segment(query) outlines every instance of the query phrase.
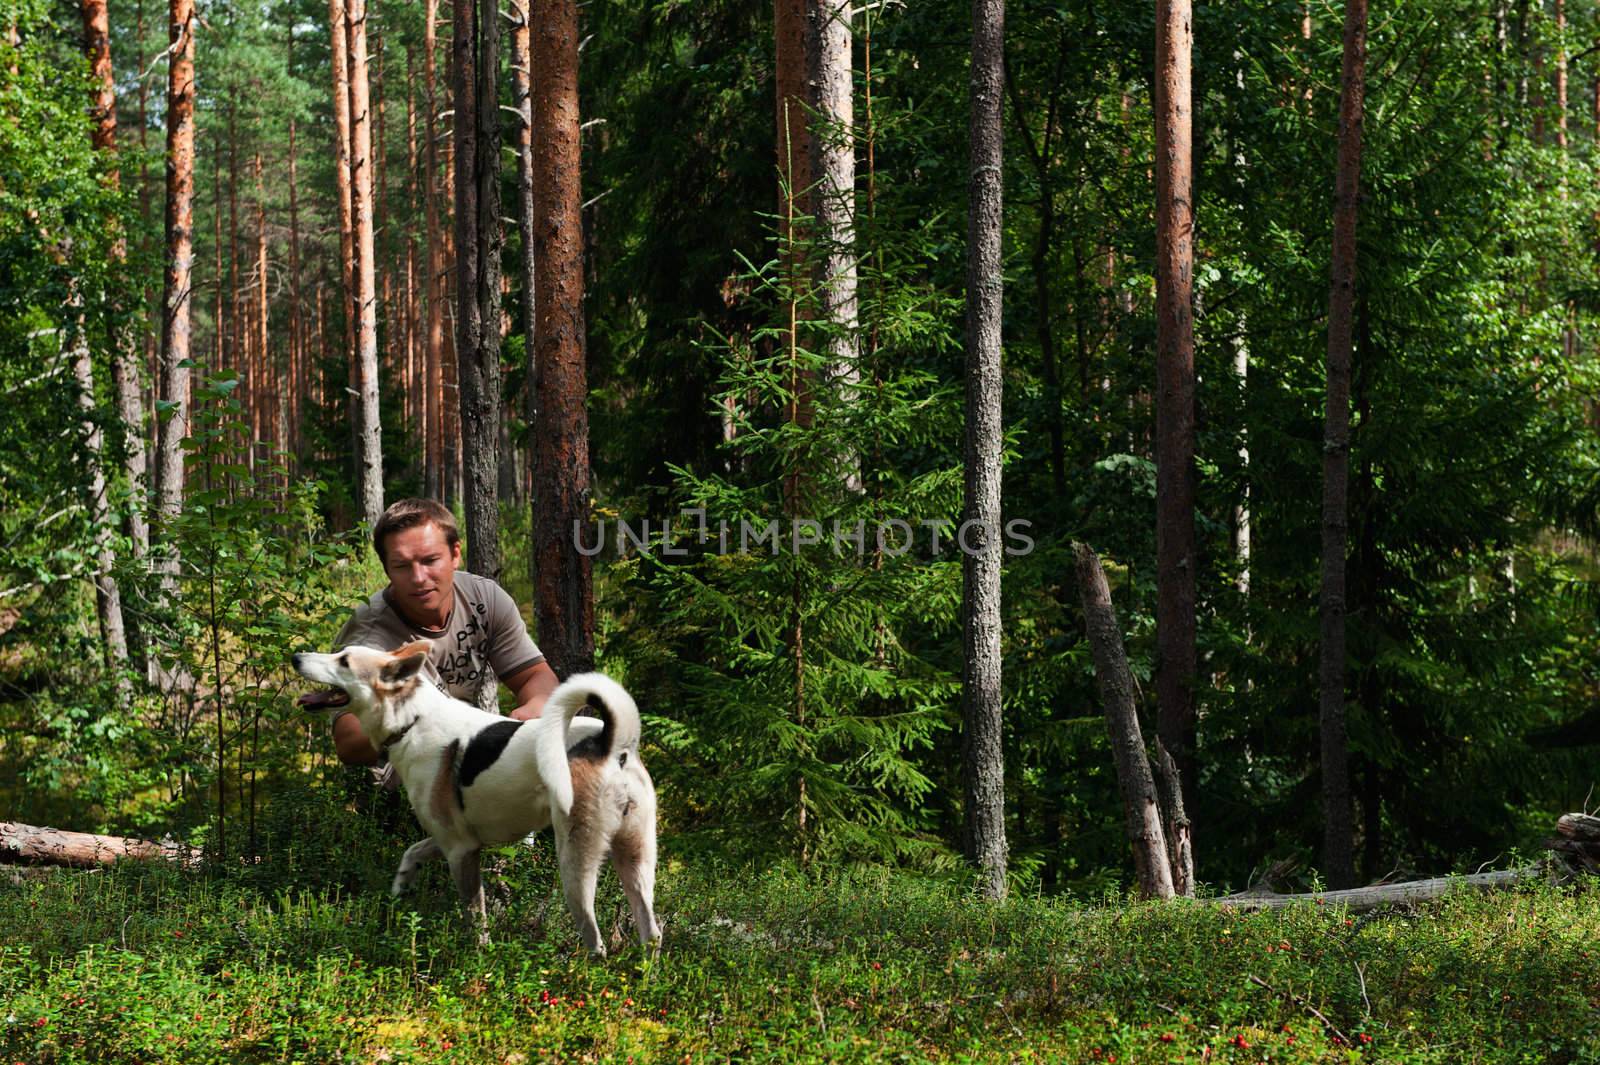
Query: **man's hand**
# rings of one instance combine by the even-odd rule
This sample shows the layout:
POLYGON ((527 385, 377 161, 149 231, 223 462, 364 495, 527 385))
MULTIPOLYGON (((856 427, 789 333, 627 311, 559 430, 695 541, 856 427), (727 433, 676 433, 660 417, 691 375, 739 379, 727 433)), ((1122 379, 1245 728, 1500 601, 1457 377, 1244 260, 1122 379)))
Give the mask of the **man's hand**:
POLYGON ((507 687, 511 689, 519 705, 508 715, 515 720, 531 720, 539 717, 549 696, 559 684, 557 676, 546 661, 540 661, 504 679, 507 687))

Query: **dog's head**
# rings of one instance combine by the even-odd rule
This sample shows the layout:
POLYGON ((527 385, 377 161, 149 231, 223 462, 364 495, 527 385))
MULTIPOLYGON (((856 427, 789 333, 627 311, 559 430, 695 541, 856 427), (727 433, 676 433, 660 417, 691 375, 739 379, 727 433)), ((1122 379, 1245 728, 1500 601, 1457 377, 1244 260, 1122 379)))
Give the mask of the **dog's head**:
POLYGON ((356 714, 368 736, 382 738, 407 724, 395 712, 420 682, 420 674, 432 645, 424 640, 410 643, 391 653, 359 645, 350 646, 329 654, 298 652, 291 658, 296 671, 309 680, 334 686, 335 691, 308 695, 299 700, 303 708, 316 709, 345 705, 356 714))

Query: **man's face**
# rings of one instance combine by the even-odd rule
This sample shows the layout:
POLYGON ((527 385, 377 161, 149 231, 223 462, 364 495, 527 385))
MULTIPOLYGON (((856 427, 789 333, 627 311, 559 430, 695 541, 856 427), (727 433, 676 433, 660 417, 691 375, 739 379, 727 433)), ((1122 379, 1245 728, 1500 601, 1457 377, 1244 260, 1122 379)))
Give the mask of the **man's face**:
POLYGON ((385 567, 392 593, 408 612, 441 624, 453 601, 453 579, 461 560, 460 545, 450 545, 436 523, 428 522, 390 535, 385 542, 385 567))

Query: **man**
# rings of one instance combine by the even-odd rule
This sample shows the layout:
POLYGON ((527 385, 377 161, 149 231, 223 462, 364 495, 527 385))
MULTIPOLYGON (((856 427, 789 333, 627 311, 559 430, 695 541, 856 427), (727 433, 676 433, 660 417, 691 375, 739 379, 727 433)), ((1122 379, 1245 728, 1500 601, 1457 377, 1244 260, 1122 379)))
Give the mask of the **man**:
MULTIPOLYGON (((430 499, 406 499, 389 506, 373 529, 373 543, 390 583, 358 608, 335 640, 335 648, 360 644, 391 651, 420 638, 433 642, 425 675, 443 691, 478 706, 495 705, 496 678, 513 692, 518 705, 509 716, 523 721, 537 717, 559 680, 530 637, 512 598, 493 580, 458 570, 462 559, 458 527, 449 509, 430 499)), ((351 711, 335 711, 332 724, 336 753, 345 765, 373 765, 380 759, 351 711)), ((304 707, 335 707, 343 692, 318 692, 300 699, 304 707)))

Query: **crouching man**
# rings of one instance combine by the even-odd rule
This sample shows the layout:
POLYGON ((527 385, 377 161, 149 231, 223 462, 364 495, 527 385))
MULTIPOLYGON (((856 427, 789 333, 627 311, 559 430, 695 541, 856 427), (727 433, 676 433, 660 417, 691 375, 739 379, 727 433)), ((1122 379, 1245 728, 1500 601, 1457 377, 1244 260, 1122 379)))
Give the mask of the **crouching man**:
MULTIPOLYGON (((530 636, 512 598, 493 580, 459 570, 462 558, 458 528, 450 510, 435 500, 414 498, 398 501, 387 509, 373 529, 373 544, 389 583, 359 606, 335 639, 334 649, 359 644, 390 651, 422 638, 433 643, 424 672, 427 679, 455 698, 489 709, 498 706, 498 683, 511 690, 517 703, 509 716, 521 720, 536 718, 559 681, 530 636)), ((342 692, 328 691, 302 696, 301 706, 329 708, 335 748, 340 761, 349 765, 375 765, 380 758, 352 713, 337 706, 348 699, 342 692)))

